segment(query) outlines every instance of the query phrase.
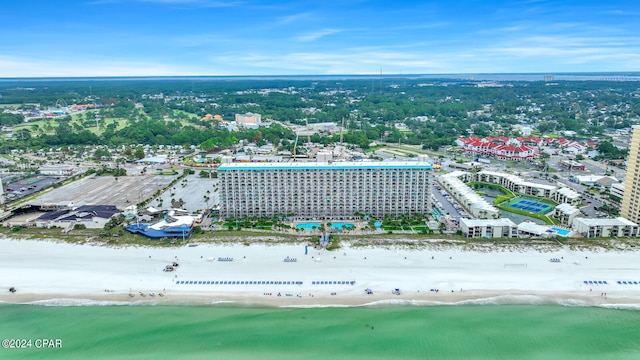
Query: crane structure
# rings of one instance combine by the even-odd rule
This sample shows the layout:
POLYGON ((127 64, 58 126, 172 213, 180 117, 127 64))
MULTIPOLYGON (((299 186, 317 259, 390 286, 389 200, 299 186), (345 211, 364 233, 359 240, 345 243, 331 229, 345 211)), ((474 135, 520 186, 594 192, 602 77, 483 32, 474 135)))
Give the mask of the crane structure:
POLYGON ((296 131, 296 136, 294 144, 293 153, 293 159, 295 163, 296 160, 296 152, 298 140, 298 134, 296 131))

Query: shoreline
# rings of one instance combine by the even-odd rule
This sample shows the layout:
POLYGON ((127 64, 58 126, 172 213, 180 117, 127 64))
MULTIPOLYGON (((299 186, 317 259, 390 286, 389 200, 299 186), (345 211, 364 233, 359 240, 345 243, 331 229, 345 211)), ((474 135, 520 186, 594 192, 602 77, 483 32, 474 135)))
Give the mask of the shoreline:
POLYGON ((0 305, 68 306, 203 306, 261 307, 270 308, 279 308, 372 307, 413 306, 452 306, 475 305, 557 305, 564 306, 616 308, 640 310, 640 299, 623 296, 616 297, 586 296, 578 294, 538 293, 507 293, 499 294, 487 291, 470 291, 469 293, 439 296, 409 296, 387 297, 383 296, 357 297, 318 297, 299 299, 250 296, 230 296, 220 295, 212 296, 183 294, 174 296, 167 295, 160 298, 132 298, 125 294, 116 294, 100 296, 93 294, 70 296, 63 294, 23 294, 0 300, 0 305))
POLYGON ((227 304, 235 306, 282 307, 344 307, 409 305, 420 306, 491 304, 550 304, 640 309, 640 265, 636 260, 639 251, 601 248, 577 250, 565 245, 476 244, 432 241, 433 246, 417 249, 402 247, 351 246, 346 240, 342 249, 334 251, 319 250, 300 244, 219 244, 203 243, 173 248, 158 248, 131 246, 114 248, 95 244, 72 244, 56 241, 42 241, 1 238, 0 251, 7 256, 1 267, 3 275, 0 279, 0 304, 26 304, 52 306, 121 305, 169 305, 192 306, 227 304), (175 272, 163 272, 164 267, 178 261, 175 272), (10 287, 16 287, 17 293, 5 291, 10 287), (217 261, 227 256, 234 261, 217 261), (290 263, 282 260, 288 257, 296 260, 290 263), (618 284, 622 280, 639 283, 618 284), (222 284, 222 280, 233 282, 238 284, 222 284), (395 289, 400 289, 400 295, 392 294, 395 289), (367 296, 366 289, 371 289, 373 294, 367 296), (553 263, 552 258, 562 259, 553 263), (585 284, 587 280, 597 283, 585 284))

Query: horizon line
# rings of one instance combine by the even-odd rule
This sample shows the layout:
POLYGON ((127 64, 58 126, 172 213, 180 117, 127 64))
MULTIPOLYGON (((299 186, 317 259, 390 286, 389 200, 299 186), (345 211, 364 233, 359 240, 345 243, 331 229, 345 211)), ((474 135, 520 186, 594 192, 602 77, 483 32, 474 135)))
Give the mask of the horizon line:
POLYGON ((571 75, 575 76, 580 75, 591 76, 595 75, 636 76, 640 76, 640 71, 594 71, 588 72, 580 71, 578 72, 470 72, 424 73, 395 73, 347 74, 273 74, 269 75, 265 74, 223 75, 152 75, 121 75, 95 76, 89 75, 67 76, 36 76, 0 77, 0 80, 18 80, 41 79, 111 79, 115 78, 132 79, 175 78, 240 78, 244 77, 273 78, 310 77, 377 77, 375 78, 388 77, 443 76, 463 76, 486 75, 533 75, 554 76, 571 75))

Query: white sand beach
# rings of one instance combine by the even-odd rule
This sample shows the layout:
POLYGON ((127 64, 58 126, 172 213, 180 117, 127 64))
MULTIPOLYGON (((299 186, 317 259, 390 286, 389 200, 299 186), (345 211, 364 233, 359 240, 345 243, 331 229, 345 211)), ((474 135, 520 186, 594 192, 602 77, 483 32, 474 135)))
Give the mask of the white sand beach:
POLYGON ((640 253, 635 250, 608 250, 597 248, 585 251, 577 251, 565 246, 548 246, 507 245, 498 247, 487 244, 468 245, 433 241, 434 246, 414 249, 371 247, 352 247, 346 242, 340 250, 330 251, 313 249, 302 244, 200 244, 173 248, 111 247, 95 245, 76 245, 53 241, 19 240, 0 238, 0 301, 10 303, 77 304, 107 302, 188 304, 206 304, 226 301, 273 306, 347 306, 383 303, 439 304, 496 302, 501 303, 533 303, 544 302, 583 305, 640 304, 640 253), (180 264, 172 273, 162 270, 174 262, 180 264), (218 258, 233 258, 233 261, 219 261, 218 258), (634 282, 638 284, 619 284, 618 281, 634 282), (401 294, 393 294, 393 289, 399 289, 401 294), (9 292, 10 287, 15 287, 16 293, 9 292), (297 261, 284 261, 288 257, 297 261))

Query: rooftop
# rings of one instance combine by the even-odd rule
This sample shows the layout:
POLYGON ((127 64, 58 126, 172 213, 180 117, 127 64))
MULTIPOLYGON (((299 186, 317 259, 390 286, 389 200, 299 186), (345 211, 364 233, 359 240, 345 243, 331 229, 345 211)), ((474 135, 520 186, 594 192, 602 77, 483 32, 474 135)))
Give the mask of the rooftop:
POLYGON ((588 226, 635 226, 639 225, 635 223, 622 217, 618 217, 616 218, 577 218, 574 220, 574 224, 577 222, 582 223, 588 226))
POLYGON ((561 194, 568 198, 579 198, 580 196, 580 194, 573 190, 569 188, 562 187, 557 190, 557 193, 561 194))
POLYGON ((574 206, 569 204, 561 204, 555 207, 556 212, 557 211, 560 211, 566 214, 570 215, 574 213, 579 212, 580 210, 574 206))
POLYGON ((535 183, 523 180, 523 179, 515 175, 498 172, 488 171, 484 170, 479 173, 481 174, 485 174, 494 176, 498 177, 502 177, 514 183, 522 186, 526 186, 543 189, 550 190, 555 190, 556 186, 551 185, 547 185, 535 183))
POLYGON ((516 224, 511 220, 507 218, 489 219, 469 219, 461 218, 460 221, 468 227, 481 227, 485 226, 490 227, 515 226, 516 224))
POLYGON ((337 162, 329 163, 307 162, 271 163, 238 163, 224 164, 219 167, 217 171, 248 170, 334 170, 357 169, 431 169, 433 165, 422 162, 363 162, 337 162))
POLYGON ((449 185, 450 189, 455 189, 458 194, 458 197, 465 203, 471 204, 471 207, 493 213, 498 213, 498 209, 492 205, 462 181, 458 178, 466 172, 457 171, 441 176, 441 181, 449 185))
POLYGON ((518 231, 525 232, 530 234, 541 235, 546 234, 551 227, 549 226, 536 224, 532 222, 528 222, 526 221, 521 223, 516 227, 518 227, 518 231))

